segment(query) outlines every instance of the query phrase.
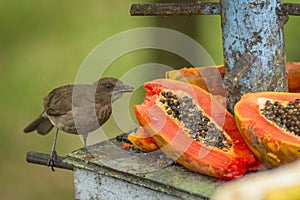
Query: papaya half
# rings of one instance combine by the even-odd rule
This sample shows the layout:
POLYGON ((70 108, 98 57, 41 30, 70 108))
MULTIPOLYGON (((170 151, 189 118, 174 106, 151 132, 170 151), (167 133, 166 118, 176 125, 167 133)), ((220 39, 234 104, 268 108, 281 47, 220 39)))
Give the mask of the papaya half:
POLYGON ((268 167, 275 167, 283 164, 288 163, 300 158, 300 93, 272 92, 257 92, 255 93, 251 93, 245 94, 235 106, 234 111, 237 124, 240 131, 249 147, 256 156, 268 167))
MULTIPOLYGON (((222 84, 223 79, 225 74, 224 65, 220 65, 218 66, 203 67, 191 68, 183 68, 179 70, 174 70, 166 72, 166 78, 177 80, 190 83, 198 86, 212 94, 218 96, 223 96, 224 98, 226 92, 222 84)), ((288 85, 289 92, 300 92, 300 62, 286 62, 288 85)))
POLYGON ((233 179, 244 175, 248 170, 257 168, 257 160, 244 141, 242 136, 239 132, 233 116, 210 94, 204 90, 194 85, 173 80, 167 79, 158 79, 145 83, 144 87, 147 92, 143 104, 134 106, 136 117, 145 131, 151 138, 167 156, 193 171, 219 178, 227 180, 233 179))

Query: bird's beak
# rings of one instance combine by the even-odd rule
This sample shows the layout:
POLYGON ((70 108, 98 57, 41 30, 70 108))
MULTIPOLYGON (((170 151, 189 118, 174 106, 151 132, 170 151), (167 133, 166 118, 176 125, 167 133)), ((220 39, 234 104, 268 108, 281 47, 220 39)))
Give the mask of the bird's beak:
POLYGON ((119 86, 117 85, 114 89, 115 91, 124 93, 127 92, 133 92, 134 90, 135 89, 131 86, 124 84, 120 85, 119 86))

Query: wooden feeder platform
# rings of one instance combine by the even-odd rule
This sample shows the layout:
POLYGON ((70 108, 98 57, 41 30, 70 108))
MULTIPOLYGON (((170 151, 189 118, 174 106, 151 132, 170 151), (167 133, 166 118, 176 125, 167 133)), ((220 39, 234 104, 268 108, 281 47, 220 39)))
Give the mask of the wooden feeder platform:
MULTIPOLYGON (((88 151, 84 148, 72 152, 65 157, 59 157, 55 163, 55 167, 68 169, 74 171, 75 199, 134 199, 134 198, 147 200, 152 199, 209 199, 214 193, 217 188, 224 183, 224 181, 204 175, 192 172, 168 158, 160 151, 145 153, 137 151, 125 150, 122 147, 123 144, 115 139, 101 142, 88 147, 88 151)), ((33 152, 27 153, 27 161, 29 162, 46 165, 50 155, 33 152)))
POLYGON ((146 153, 122 149, 122 142, 118 142, 116 139, 113 139, 90 146, 87 151, 83 148, 70 153, 62 162, 74 167, 75 187, 75 197, 79 199, 102 197, 100 199, 145 199, 209 199, 215 191, 224 181, 204 175, 193 172, 174 162, 163 154, 161 151, 146 153), (96 157, 91 156, 96 154, 96 157))

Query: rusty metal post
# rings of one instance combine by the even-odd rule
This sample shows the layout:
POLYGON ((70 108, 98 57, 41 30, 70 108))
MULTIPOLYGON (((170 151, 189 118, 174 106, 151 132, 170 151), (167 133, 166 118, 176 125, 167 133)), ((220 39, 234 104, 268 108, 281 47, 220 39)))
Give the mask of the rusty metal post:
POLYGON ((233 113, 234 106, 244 93, 259 91, 288 91, 286 75, 285 56, 283 26, 289 17, 282 15, 281 0, 271 0, 267 1, 261 0, 241 0, 237 1, 229 0, 221 0, 221 16, 224 57, 225 73, 224 85, 227 91, 227 107, 230 112, 233 113))

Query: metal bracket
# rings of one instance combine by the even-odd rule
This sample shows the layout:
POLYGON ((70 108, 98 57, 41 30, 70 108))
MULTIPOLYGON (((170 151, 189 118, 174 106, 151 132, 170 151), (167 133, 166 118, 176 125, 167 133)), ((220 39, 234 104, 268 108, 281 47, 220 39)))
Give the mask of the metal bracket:
MULTIPOLYGON (((27 162, 37 164, 46 166, 48 165, 48 161, 51 155, 42 153, 35 152, 29 151, 31 152, 27 152, 26 156, 26 160, 27 162)), ((59 168, 70 170, 73 170, 74 167, 71 165, 64 163, 63 161, 66 157, 57 156, 55 161, 54 162, 54 167, 59 168)))
MULTIPOLYGON (((140 4, 132 4, 130 11, 131 16, 170 16, 185 15, 189 16, 198 15, 221 15, 221 7, 219 2, 198 2, 196 3, 162 3, 140 4)), ((282 3, 282 11, 280 15, 289 15, 300 16, 300 4, 290 3, 282 3)))

